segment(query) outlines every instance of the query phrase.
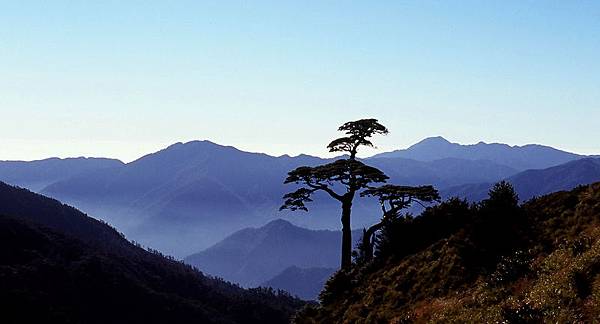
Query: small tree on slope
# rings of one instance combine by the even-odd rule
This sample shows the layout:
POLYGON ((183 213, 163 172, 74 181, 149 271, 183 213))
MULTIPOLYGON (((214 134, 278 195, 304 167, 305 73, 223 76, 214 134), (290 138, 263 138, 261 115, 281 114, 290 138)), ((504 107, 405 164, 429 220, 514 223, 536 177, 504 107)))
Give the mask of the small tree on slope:
POLYGON ((373 249, 375 233, 381 229, 386 223, 400 217, 402 210, 409 207, 414 203, 419 204, 425 208, 425 203, 429 203, 441 200, 438 192, 432 185, 415 187, 407 186, 401 186, 388 184, 380 187, 367 189, 360 194, 364 196, 376 197, 381 205, 382 213, 382 217, 380 222, 368 228, 363 230, 362 242, 360 244, 360 249, 362 261, 369 262, 373 256, 373 249))

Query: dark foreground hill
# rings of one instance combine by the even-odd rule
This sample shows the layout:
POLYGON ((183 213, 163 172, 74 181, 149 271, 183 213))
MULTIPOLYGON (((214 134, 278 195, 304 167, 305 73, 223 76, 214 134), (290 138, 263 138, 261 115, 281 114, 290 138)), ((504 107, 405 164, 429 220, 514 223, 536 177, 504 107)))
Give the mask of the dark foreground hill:
POLYGON ((509 186, 499 186, 481 204, 473 205, 454 199, 427 210, 419 217, 411 218, 402 217, 387 224, 378 244, 374 261, 355 265, 352 270, 338 273, 326 283, 326 289, 320 294, 322 305, 305 309, 297 318, 298 323, 407 323, 411 322, 456 323, 589 323, 597 321, 600 315, 600 182, 568 192, 560 192, 532 200, 520 207, 509 186))
POLYGON ((220 280, 209 278, 187 265, 145 250, 130 243, 112 228, 54 200, 17 188, 0 183, 0 298, 1 322, 7 323, 287 323, 291 315, 302 304, 299 300, 264 289, 245 290, 220 280))

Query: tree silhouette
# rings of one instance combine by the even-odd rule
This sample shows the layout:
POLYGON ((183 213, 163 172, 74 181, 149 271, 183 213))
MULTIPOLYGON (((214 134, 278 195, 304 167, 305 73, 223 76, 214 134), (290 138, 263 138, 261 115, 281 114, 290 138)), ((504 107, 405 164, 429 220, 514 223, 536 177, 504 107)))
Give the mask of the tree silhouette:
POLYGON ((339 138, 333 141, 327 146, 330 152, 346 152, 350 154, 349 160, 355 160, 358 149, 361 145, 370 147, 374 147, 373 143, 368 139, 376 134, 387 135, 389 132, 386 127, 382 125, 375 119, 363 119, 361 120, 348 122, 339 127, 338 131, 346 132, 348 136, 339 138))
POLYGON ((511 183, 507 181, 503 180, 495 184, 488 192, 489 198, 482 201, 481 206, 484 209, 496 210, 499 211, 504 212, 517 209, 519 204, 519 197, 511 183))
POLYGON ((401 211, 406 208, 410 207, 413 203, 417 203, 425 207, 425 203, 429 203, 435 201, 439 201, 440 197, 438 191, 432 186, 421 186, 417 187, 393 185, 389 184, 374 188, 370 188, 362 192, 361 196, 377 197, 382 209, 382 217, 380 222, 368 228, 363 230, 362 242, 360 244, 361 257, 363 261, 370 261, 373 256, 374 234, 382 228, 386 223, 395 219, 401 216, 401 211))
POLYGON ((285 184, 292 183, 300 185, 300 188, 293 192, 287 194, 283 197, 285 201, 280 210, 287 209, 308 211, 305 203, 312 201, 312 196, 315 192, 322 191, 341 203, 342 211, 341 215, 342 231, 342 245, 341 268, 346 269, 351 266, 352 250, 351 225, 351 214, 352 204, 357 192, 363 189, 368 188, 370 184, 384 182, 389 178, 381 171, 356 160, 356 155, 360 146, 374 146, 370 139, 375 134, 387 134, 388 130, 375 119, 363 119, 342 124, 338 130, 345 132, 347 136, 339 138, 331 142, 328 146, 329 152, 347 152, 350 158, 337 160, 331 163, 315 167, 301 166, 289 172, 285 184), (336 184, 345 188, 344 192, 340 193, 333 188, 336 184))

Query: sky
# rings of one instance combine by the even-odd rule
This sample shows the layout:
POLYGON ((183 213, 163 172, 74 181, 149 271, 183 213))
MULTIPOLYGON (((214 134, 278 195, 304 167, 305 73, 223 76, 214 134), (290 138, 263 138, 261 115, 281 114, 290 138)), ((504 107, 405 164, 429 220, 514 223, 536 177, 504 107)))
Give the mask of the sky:
POLYGON ((54 156, 105 156, 130 161, 176 142, 206 139, 245 150, 275 155, 304 153, 328 157, 326 145, 339 135, 335 129, 345 121, 375 117, 390 129, 390 135, 375 139, 378 149, 363 151, 364 155, 406 147, 426 137, 439 135, 458 143, 499 142, 517 145, 536 143, 585 154, 600 154, 600 1, 148 1, 0 1, 0 160, 31 160, 54 156))

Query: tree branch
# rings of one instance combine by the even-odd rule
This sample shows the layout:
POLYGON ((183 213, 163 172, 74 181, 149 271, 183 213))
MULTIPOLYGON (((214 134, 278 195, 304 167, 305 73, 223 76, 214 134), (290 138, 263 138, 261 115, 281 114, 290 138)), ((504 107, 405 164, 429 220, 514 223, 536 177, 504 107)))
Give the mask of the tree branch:
POLYGON ((325 191, 327 193, 332 197, 340 201, 342 200, 342 196, 338 194, 334 191, 325 185, 321 184, 322 185, 317 185, 309 183, 306 183, 306 185, 315 190, 312 192, 319 190, 325 191))

